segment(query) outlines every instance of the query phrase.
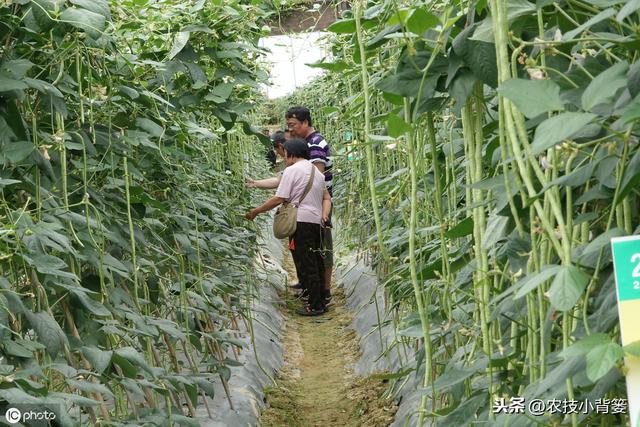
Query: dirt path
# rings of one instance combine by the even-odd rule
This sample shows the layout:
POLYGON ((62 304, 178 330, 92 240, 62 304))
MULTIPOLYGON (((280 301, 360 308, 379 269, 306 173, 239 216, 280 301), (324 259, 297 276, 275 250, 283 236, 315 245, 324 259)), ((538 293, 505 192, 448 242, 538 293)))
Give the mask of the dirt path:
MULTIPOLYGON (((260 420, 261 426, 274 427, 289 426, 293 427, 370 426, 387 426, 392 420, 396 409, 391 400, 382 398, 385 387, 382 381, 371 378, 359 378, 354 376, 350 367, 357 359, 359 350, 354 332, 347 328, 351 320, 349 312, 344 308, 344 295, 334 286, 334 304, 328 313, 318 317, 303 317, 295 314, 295 309, 302 305, 291 292, 284 296, 286 303, 286 331, 284 339, 285 363, 277 379, 278 386, 267 389, 267 407, 263 412, 260 420)), ((291 272, 291 260, 285 265, 294 283, 296 274, 291 272)))

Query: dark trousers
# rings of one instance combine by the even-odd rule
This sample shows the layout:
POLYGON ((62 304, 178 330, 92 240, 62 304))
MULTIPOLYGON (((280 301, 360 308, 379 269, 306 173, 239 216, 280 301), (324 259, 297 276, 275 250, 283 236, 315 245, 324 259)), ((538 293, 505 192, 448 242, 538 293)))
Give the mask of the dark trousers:
POLYGON ((291 237, 292 244, 290 244, 291 251, 298 275, 299 281, 309 296, 309 304, 312 309, 320 309, 324 308, 324 265, 322 256, 321 237, 321 230, 319 224, 301 222, 297 222, 296 232, 291 237))

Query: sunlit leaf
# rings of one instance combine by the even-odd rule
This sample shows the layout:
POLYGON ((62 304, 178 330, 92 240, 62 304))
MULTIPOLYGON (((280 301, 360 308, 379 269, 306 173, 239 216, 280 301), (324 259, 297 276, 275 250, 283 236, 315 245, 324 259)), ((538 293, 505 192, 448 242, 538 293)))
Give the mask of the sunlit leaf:
POLYGON ((598 380, 610 371, 618 362, 622 358, 624 353, 622 347, 616 343, 610 342, 599 346, 597 346, 588 352, 587 357, 587 368, 586 372, 589 379, 594 382, 598 380))
POLYGON ((560 89, 558 85, 550 80, 528 80, 516 78, 510 79, 500 84, 498 92, 502 95, 514 103, 525 116, 532 118, 546 112, 562 110, 564 108, 563 103, 560 98, 560 89))
POLYGON ((549 291, 549 298, 552 304, 557 310, 564 311, 573 308, 583 293, 589 281, 590 277, 575 266, 561 266, 558 271, 553 281, 549 291))
POLYGON ((565 112, 556 116, 549 118, 544 121, 536 128, 535 135, 532 145, 532 153, 538 154, 569 138, 574 134, 580 131, 585 126, 593 121, 598 116, 590 113, 565 112))
POLYGON ((99 38, 106 27, 106 19, 104 15, 96 13, 86 9, 71 7, 64 10, 60 17, 60 19, 69 24, 83 30, 93 38, 99 38))

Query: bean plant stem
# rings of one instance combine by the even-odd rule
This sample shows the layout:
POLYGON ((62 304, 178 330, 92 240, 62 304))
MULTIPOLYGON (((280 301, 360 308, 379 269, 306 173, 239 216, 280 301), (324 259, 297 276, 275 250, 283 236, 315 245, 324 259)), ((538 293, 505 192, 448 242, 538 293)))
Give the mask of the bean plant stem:
POLYGON ((366 53, 365 49, 364 34, 361 22, 364 7, 363 0, 356 0, 354 4, 354 13, 358 46, 360 55, 360 66, 364 105, 364 135, 363 135, 365 154, 365 158, 369 183, 369 188, 379 250, 385 262, 389 262, 389 256, 384 241, 378 201, 375 185, 375 175, 374 164, 376 160, 374 156, 370 138, 371 130, 371 112, 369 86, 369 76, 367 66, 366 53))
MULTIPOLYGON (((409 169, 411 185, 410 196, 410 214, 408 234, 409 240, 409 260, 411 280, 422 328, 422 333, 425 356, 424 359, 424 367, 423 388, 429 385, 432 375, 432 352, 431 343, 430 320, 428 309, 428 301, 423 290, 423 286, 418 279, 416 257, 416 239, 418 198, 417 191, 418 184, 416 168, 416 153, 413 135, 413 129, 406 133, 405 138, 408 157, 409 169)), ((418 426, 424 425, 427 397, 427 393, 423 394, 419 408, 419 417, 418 426)), ((404 102, 404 107, 405 117, 412 117, 409 100, 405 97, 404 102)), ((435 400, 435 389, 432 389, 432 396, 435 400)))

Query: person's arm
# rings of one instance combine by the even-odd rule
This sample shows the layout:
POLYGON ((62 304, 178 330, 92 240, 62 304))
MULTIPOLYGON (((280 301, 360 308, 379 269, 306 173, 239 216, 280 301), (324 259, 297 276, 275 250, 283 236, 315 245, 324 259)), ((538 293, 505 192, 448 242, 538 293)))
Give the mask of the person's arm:
POLYGON ((281 179, 281 175, 277 175, 279 176, 264 179, 260 180, 248 180, 245 185, 249 188, 253 188, 270 189, 277 188, 280 183, 281 179))
POLYGON ((322 207, 322 220, 323 224, 327 223, 328 222, 332 204, 331 198, 327 189, 325 188, 323 196, 322 207))
POLYGON ((244 217, 249 220, 253 220, 258 214, 269 211, 283 203, 284 199, 280 197, 274 196, 268 200, 260 206, 250 210, 244 217))

